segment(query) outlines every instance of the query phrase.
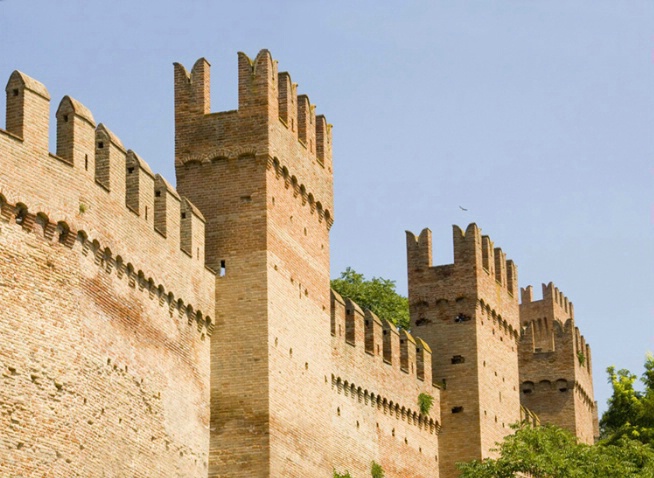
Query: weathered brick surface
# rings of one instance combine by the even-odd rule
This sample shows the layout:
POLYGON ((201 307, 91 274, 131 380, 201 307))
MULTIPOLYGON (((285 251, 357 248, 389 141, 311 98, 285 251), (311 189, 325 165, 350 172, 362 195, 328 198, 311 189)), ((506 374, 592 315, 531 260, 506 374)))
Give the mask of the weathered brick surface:
POLYGON ((63 98, 57 114, 57 156, 47 153, 49 96, 44 86, 16 71, 7 85, 7 131, 0 130, 0 283, 2 347, 0 351, 0 476, 125 476, 206 476, 208 463, 209 419, 209 336, 213 329, 215 276, 204 267, 204 221, 196 212, 189 212, 190 225, 180 222, 180 196, 171 188, 163 185, 134 153, 126 151, 118 139, 103 126, 96 127, 91 113, 72 98, 63 98), (188 229, 192 234, 193 257, 180 250, 180 237, 188 229), (155 230, 155 218, 168 227, 165 233, 155 230), (161 211, 161 200, 167 204, 167 211, 161 211))

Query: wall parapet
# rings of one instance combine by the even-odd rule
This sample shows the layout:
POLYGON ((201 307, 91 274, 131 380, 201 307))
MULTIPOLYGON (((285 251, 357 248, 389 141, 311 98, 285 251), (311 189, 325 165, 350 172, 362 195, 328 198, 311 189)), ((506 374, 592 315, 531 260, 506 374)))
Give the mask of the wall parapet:
POLYGON ((261 50, 253 60, 244 53, 238 52, 238 110, 212 113, 210 105, 210 64, 203 58, 197 60, 190 72, 181 64, 174 62, 176 139, 175 160, 177 168, 196 162, 202 163, 247 155, 272 158, 276 161, 275 173, 284 177, 288 187, 292 182, 294 195, 301 194, 304 202, 317 209, 322 221, 322 209, 330 227, 333 216, 332 168, 332 127, 323 115, 318 115, 308 96, 297 92, 297 84, 293 83, 288 72, 278 72, 277 63, 268 50, 261 50), (248 131, 247 138, 242 135, 243 129, 248 131))
POLYGON ((540 302, 554 308, 557 315, 562 320, 569 318, 574 318, 574 307, 572 302, 550 281, 548 284, 542 283, 542 299, 538 300, 534 300, 533 289, 531 285, 521 289, 521 305, 529 306, 527 305, 540 302))
POLYGON ((183 198, 161 177, 153 173, 147 164, 133 151, 126 149, 118 137, 102 123, 96 125, 93 115, 82 103, 69 96, 62 98, 56 113, 57 131, 57 154, 48 153, 50 97, 45 86, 21 72, 14 71, 6 86, 7 100, 6 130, 0 130, 0 190, 5 202, 13 204, 29 204, 30 208, 46 216, 59 218, 70 230, 83 230, 98 241, 125 255, 139 254, 148 258, 143 263, 144 274, 168 285, 183 284, 184 291, 181 295, 188 297, 192 303, 202 303, 201 310, 210 310, 213 295, 212 274, 204 267, 204 220, 199 212, 183 198), (193 277, 197 278, 195 287, 191 286, 193 277))
POLYGON ((432 352, 430 348, 422 339, 413 337, 407 330, 399 329, 391 322, 385 319, 381 319, 368 309, 364 311, 353 301, 349 299, 343 299, 336 291, 331 290, 331 330, 334 340, 342 344, 353 347, 368 356, 370 365, 386 367, 395 373, 406 376, 432 386, 432 352))
POLYGON ((406 231, 409 266, 410 270, 417 271, 432 268, 446 276, 451 276, 453 269, 469 269, 480 277, 486 276, 494 281, 512 297, 517 297, 518 286, 517 267, 513 261, 506 258, 506 254, 499 247, 495 247, 489 236, 481 234, 481 229, 474 223, 470 223, 464 231, 458 225, 453 225, 453 245, 454 259, 453 264, 432 266, 432 246, 431 231, 426 228, 417 236, 410 231, 406 231))
POLYGON ((570 359, 574 358, 575 368, 590 375, 592 370, 591 348, 580 331, 575 325, 574 319, 570 318, 563 323, 556 318, 550 325, 540 320, 532 320, 522 329, 520 341, 520 348, 526 352, 537 354, 548 353, 569 356, 570 359))

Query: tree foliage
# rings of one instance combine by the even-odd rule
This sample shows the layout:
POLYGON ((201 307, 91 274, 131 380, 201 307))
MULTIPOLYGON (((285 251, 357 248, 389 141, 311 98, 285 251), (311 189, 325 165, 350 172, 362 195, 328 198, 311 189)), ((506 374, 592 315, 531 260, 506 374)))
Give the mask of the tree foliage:
POLYGON ((521 473, 528 474, 535 478, 614 478, 654 478, 654 357, 648 354, 645 364, 645 371, 641 379, 646 389, 641 392, 634 388, 638 376, 624 369, 616 371, 614 367, 608 367, 609 382, 613 387, 613 394, 608 403, 608 408, 600 421, 601 441, 595 445, 580 444, 572 434, 559 428, 551 426, 532 428, 525 425, 517 428, 516 433, 506 438, 498 448, 499 458, 460 464, 461 478, 497 478, 514 477, 521 473))
POLYGON ((640 380, 645 386, 644 392, 635 389, 634 385, 637 380, 637 376, 629 371, 624 369, 616 371, 614 367, 608 367, 609 382, 613 388, 613 393, 608 402, 608 410, 603 414, 600 424, 601 438, 608 443, 613 443, 624 437, 644 443, 654 445, 654 356, 648 353, 645 363, 645 371, 640 380))
POLYGON ((408 329, 410 323, 409 314, 408 299, 397 293, 395 289, 395 281, 374 277, 369 280, 349 267, 341 273, 340 278, 331 280, 331 287, 343 297, 351 299, 364 309, 369 309, 381 318, 389 320, 401 328, 408 329))
POLYGON ((622 438, 611 444, 586 445, 581 443, 568 431, 552 426, 533 427, 524 425, 517 429, 516 433, 507 437, 499 447, 499 458, 460 464, 461 478, 510 478, 527 474, 535 478, 650 478, 654 476, 654 449, 638 441, 622 438))

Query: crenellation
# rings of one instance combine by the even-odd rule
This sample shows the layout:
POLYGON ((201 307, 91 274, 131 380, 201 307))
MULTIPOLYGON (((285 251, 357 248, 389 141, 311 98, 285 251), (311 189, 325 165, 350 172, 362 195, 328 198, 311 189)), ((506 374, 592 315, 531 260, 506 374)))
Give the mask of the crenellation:
POLYGON ((182 196, 181 207, 181 233, 180 237, 181 249, 191 257, 204 264, 204 260, 205 220, 201 212, 187 199, 182 196))
POLYGON ((44 85, 16 69, 11 75, 6 86, 6 131, 20 138, 37 154, 48 154, 50 97, 49 93, 44 85))
POLYGON ((121 198, 125 197, 126 191, 126 183, 125 179, 127 151, 118 137, 111 132, 104 124, 100 123, 96 129, 95 142, 95 178, 96 182, 110 192, 117 198, 121 198))
POLYGON ((432 243, 431 230, 425 227, 417 238, 411 231, 406 231, 409 269, 421 270, 432 267, 432 243))
POLYGON ((495 280, 501 285, 511 290, 508 286, 507 275, 507 265, 506 254, 502 252, 502 248, 495 248, 494 250, 495 268, 495 280))
POLYGON ((400 337, 397 328, 393 323, 386 319, 382 319, 383 339, 383 361, 398 370, 400 369, 399 357, 400 351, 400 337))
POLYGON ((444 458, 440 463, 440 476, 456 476, 456 462, 491 456, 490 448, 511 430, 506 426, 519 420, 520 397, 515 387, 519 377, 516 347, 518 339, 519 319, 517 296, 517 269, 514 263, 506 259, 506 254, 472 223, 464 230, 453 225, 454 260, 452 264, 431 266, 430 233, 417 240, 411 233, 407 233, 407 254, 412 327, 436 353, 431 354, 432 373, 444 386, 441 404, 444 430, 449 430, 440 440, 441 452, 444 458), (477 420, 491 412, 495 420, 477 420), (462 447, 463 441, 471 445, 462 447))
POLYGON ((483 234, 482 239, 482 267, 491 277, 495 276, 495 268, 494 245, 489 236, 483 234))
POLYGON ((278 98, 276 81, 277 77, 277 69, 276 64, 268 50, 262 49, 252 61, 244 52, 238 52, 238 71, 239 75, 238 84, 238 112, 244 117, 258 117, 261 126, 271 122, 279 117, 278 110, 278 98))
POLYGON ((399 329, 400 341, 400 370, 411 375, 415 375, 416 363, 416 342, 409 332, 403 329, 399 329))
POLYGON ((175 189, 160 175, 156 173, 154 184, 154 229, 173 243, 173 247, 180 248, 180 235, 172 233, 168 238, 168 231, 181 231, 181 198, 175 189))
MULTIPOLYGON (((57 156, 24 138, 19 142, 0 142, 0 159, 5 164, 0 175, 0 188, 6 200, 19 205, 19 222, 26 227, 32 227, 30 221, 45 221, 27 212, 27 203, 44 217, 60 217, 60 225, 44 222, 45 235, 53 235, 59 229, 87 231, 103 243, 112 244, 111 248, 122 252, 135 247, 149 253, 153 264, 148 267, 149 273, 169 283, 184 275, 185 263, 180 250, 181 212, 171 203, 179 202, 179 195, 162 177, 157 184, 165 183, 166 194, 155 203, 155 177, 147 164, 133 152, 126 149, 118 137, 102 123, 96 126, 94 116, 82 103, 66 95, 60 102, 56 115, 57 123, 57 156), (175 272, 161 274, 163 263, 172 261, 175 272), (139 224, 126 225, 131 222, 127 210, 137 213, 139 224), (21 165, 21 158, 29 158, 29 167, 21 165), (58 188, 42 188, 47 183, 56 183, 58 188), (13 189, 13 185, 21 185, 20 189, 13 189), (155 215, 159 219, 155 229, 155 215), (165 201, 168 206, 160 210, 165 201)), ((26 134, 16 129, 17 121, 12 125, 12 98, 17 98, 19 108, 23 113, 35 108, 45 111, 49 106, 49 95, 42 84, 20 72, 13 72, 6 89, 9 95, 8 122, 13 136, 26 134)), ((207 284, 211 274, 204 270, 203 259, 204 234, 202 221, 191 228, 194 247, 193 255, 201 263, 190 268, 198 271, 198 283, 207 284)), ((21 128, 37 128, 40 136, 47 136, 47 128, 43 128, 39 118, 27 113, 26 120, 21 128)), ((191 207, 194 222, 198 222, 198 210, 191 207)))
POLYGON ((418 380, 425 380, 429 381, 432 376, 432 351, 428 344, 423 340, 417 336, 416 341, 416 372, 418 380))
POLYGON ((301 144, 307 149, 309 153, 315 153, 315 113, 314 108, 311 104, 308 95, 298 95, 297 100, 298 134, 298 138, 301 144))
POLYGON ((474 222, 467 226, 465 232, 455 224, 453 227, 453 238, 454 260, 454 265, 466 265, 471 266, 476 269, 477 267, 481 268, 482 264, 482 259, 481 246, 482 240, 480 230, 474 222))
POLYGON ((280 72, 278 76, 279 98, 279 118, 293 135, 296 135, 298 130, 297 126, 298 118, 296 97, 297 99, 297 84, 292 82, 290 74, 287 72, 280 72))
POLYGON ((513 260, 506 260, 506 271, 507 281, 506 285, 509 293, 512 297, 517 297, 518 290, 517 267, 513 260))
POLYGON ((92 178, 95 173, 95 137, 96 123, 90 111, 78 101, 69 96, 64 96, 60 103, 56 113, 57 125, 57 156, 68 162, 76 168, 84 171, 92 178))
POLYGON ((330 294, 331 302, 330 314, 331 320, 331 336, 342 337, 346 329, 346 319, 345 302, 337 292, 332 289, 330 294))
POLYGON ((355 302, 346 297, 345 302, 346 311, 345 324, 345 341, 351 345, 356 345, 364 342, 364 312, 355 302))
POLYGON ((331 295, 332 338, 339 344, 346 344, 371 357, 375 364, 389 366, 396 373, 402 372, 427 383, 431 385, 431 364, 423 363, 427 358, 431 361, 431 349, 422 339, 414 338, 407 330, 399 329, 391 322, 385 319, 381 319, 375 314, 369 310, 363 311, 352 299, 344 299, 336 292, 332 290, 331 295), (345 335, 338 333, 344 327, 345 335), (419 369, 417 361, 423 361, 419 369))
POLYGON ((383 327, 382 322, 379 317, 367 308, 364 312, 365 328, 365 349, 368 354, 378 357, 382 357, 383 339, 383 327))
POLYGON ((132 150, 128 150, 126 157, 126 206, 149 225, 154 228, 154 198, 155 180, 154 175, 147 164, 132 150))
POLYGON ((332 168, 332 125, 328 123, 324 115, 316 115, 316 154, 318 162, 322 164, 330 172, 332 168))

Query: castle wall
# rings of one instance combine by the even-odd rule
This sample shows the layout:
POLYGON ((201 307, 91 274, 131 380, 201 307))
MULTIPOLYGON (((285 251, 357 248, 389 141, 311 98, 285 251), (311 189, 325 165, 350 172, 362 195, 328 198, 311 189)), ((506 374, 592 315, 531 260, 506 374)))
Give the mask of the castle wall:
POLYGON ((329 412, 333 430, 331 440, 333 465, 340 472, 347 470, 354 476, 369 476, 372 460, 380 464, 388 477, 438 477, 440 418, 440 389, 432 384, 429 365, 423 374, 418 372, 420 361, 431 362, 431 350, 421 339, 415 339, 404 331, 398 333, 394 325, 380 319, 370 312, 363 313, 356 304, 333 293, 332 304, 332 367, 331 384, 332 407, 329 412), (429 414, 421 413, 417 397, 422 393, 429 395, 435 399, 429 414), (356 332, 348 336, 346 331, 353 328, 356 332))
POLYGON ((521 394, 521 402, 540 417, 542 423, 553 424, 569 430, 586 443, 593 444, 598 433, 594 422, 597 412, 593 393, 591 351, 589 346, 574 324, 574 311, 572 303, 551 283, 547 285, 543 284, 543 300, 534 300, 531 286, 522 290, 521 321, 526 326, 522 333, 519 350, 521 394))
POLYGON ((189 213, 188 226, 197 232, 191 240, 192 255, 180 251, 180 238, 186 231, 179 218, 180 198, 172 188, 155 189, 155 177, 140 159, 132 172, 140 179, 130 183, 129 158, 138 161, 104 125, 96 126, 91 113, 72 98, 64 97, 57 112, 57 151, 62 157, 48 152, 49 95, 43 85, 19 72, 13 73, 7 86, 7 130, 0 130, 0 199, 3 214, 0 223, 0 276, 5 285, 0 292, 4 304, 0 330, 4 342, 0 355, 2 374, 0 394, 3 445, 0 450, 1 475, 101 476, 109 470, 117 476, 147 476, 154 471, 161 476, 205 476, 208 450, 209 338, 213 329, 214 303, 214 275, 204 268, 203 219, 194 212, 189 213), (155 215, 169 225, 167 233, 155 230, 155 215), (129 209, 128 189, 136 200, 129 209), (161 199, 168 204, 168 212, 162 214, 161 199))
POLYGON ((269 477, 330 476, 334 470, 368 477, 372 461, 381 464, 387 478, 455 477, 457 462, 486 458, 522 416, 567 427, 589 444, 597 434, 597 409, 593 399, 590 348, 574 324, 572 304, 551 284, 543 288, 543 301, 534 301, 529 286, 518 309, 516 266, 472 223, 465 232, 454 226, 454 263, 432 267, 431 231, 407 235, 411 328, 422 340, 329 290, 329 231, 334 219, 331 127, 264 49, 253 60, 239 53, 239 110, 212 114, 210 107, 210 63, 200 58, 190 72, 175 64, 175 162, 179 193, 73 98, 64 96, 56 112, 57 154, 48 152, 50 96, 43 84, 17 71, 8 81, 6 129, 0 131, 0 297, 4 304, 0 327, 0 475, 88 476, 269 477), (420 411, 419 396, 434 398, 430 412, 420 411))
POLYGON ((407 232, 409 284, 412 330, 423 338, 431 346, 434 378, 443 382, 441 406, 443 432, 440 438, 441 455, 440 472, 442 476, 457 476, 456 463, 491 456, 490 448, 512 431, 508 426, 520 420, 517 348, 519 324, 516 292, 517 276, 515 267, 486 236, 482 237, 476 225, 470 224, 465 233, 454 226, 454 263, 432 267, 431 232, 425 229, 418 238, 407 232))

